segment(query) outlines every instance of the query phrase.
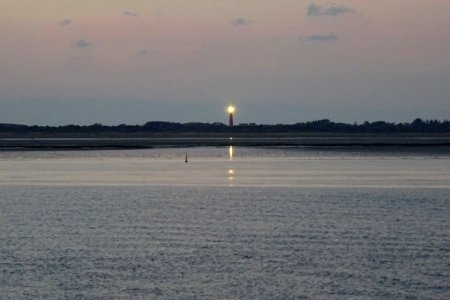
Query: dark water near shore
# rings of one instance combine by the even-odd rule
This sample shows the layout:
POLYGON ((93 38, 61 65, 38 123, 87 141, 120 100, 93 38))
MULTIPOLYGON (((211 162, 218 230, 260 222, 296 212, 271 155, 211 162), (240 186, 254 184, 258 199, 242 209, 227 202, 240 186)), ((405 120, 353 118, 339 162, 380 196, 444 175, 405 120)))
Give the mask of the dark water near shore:
POLYGON ((229 149, 200 148, 143 151, 0 153, 0 299, 450 299, 450 157, 444 154, 426 153, 319 152, 290 149, 234 149, 231 161, 229 149), (183 162, 185 150, 189 152, 189 164, 183 162))

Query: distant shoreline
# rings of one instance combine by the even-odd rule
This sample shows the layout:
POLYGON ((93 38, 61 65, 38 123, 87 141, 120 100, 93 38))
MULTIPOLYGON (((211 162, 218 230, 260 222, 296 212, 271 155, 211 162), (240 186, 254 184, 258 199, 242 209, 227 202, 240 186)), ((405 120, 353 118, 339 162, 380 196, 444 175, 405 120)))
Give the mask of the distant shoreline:
POLYGON ((228 146, 267 147, 364 147, 407 147, 411 148, 424 147, 450 147, 450 135, 422 134, 313 134, 298 136, 273 135, 266 137, 259 135, 241 135, 236 137, 212 136, 208 137, 198 136, 181 136, 171 135, 167 137, 131 138, 20 138, 0 138, 0 151, 55 150, 65 150, 138 149, 165 148, 192 147, 215 147, 228 146))

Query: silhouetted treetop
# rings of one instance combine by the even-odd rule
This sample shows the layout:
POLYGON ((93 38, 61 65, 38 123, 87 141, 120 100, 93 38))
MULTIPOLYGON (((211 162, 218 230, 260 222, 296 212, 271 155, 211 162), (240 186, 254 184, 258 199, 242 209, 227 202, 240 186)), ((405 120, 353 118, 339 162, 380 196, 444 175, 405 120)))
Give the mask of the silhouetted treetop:
POLYGON ((404 132, 439 133, 450 133, 450 121, 428 120, 416 119, 410 123, 391 123, 383 121, 365 122, 358 124, 335 123, 327 119, 304 122, 292 124, 277 124, 273 125, 249 123, 244 123, 231 127, 219 122, 209 123, 193 122, 185 123, 181 123, 161 121, 150 121, 142 125, 130 125, 122 124, 115 126, 109 126, 98 123, 86 126, 74 125, 73 124, 62 126, 32 126, 16 124, 8 124, 0 123, 0 133, 17 133, 21 134, 32 133, 45 133, 49 134, 78 133, 82 134, 107 133, 156 133, 173 132, 177 133, 190 132, 206 133, 223 132, 275 133, 325 132, 360 133, 400 133, 404 132))

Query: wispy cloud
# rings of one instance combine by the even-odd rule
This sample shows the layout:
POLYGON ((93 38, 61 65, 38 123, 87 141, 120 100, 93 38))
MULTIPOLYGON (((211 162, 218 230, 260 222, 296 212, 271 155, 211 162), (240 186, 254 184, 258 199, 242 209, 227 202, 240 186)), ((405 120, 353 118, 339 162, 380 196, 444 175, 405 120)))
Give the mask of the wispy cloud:
POLYGON ((66 19, 61 21, 57 24, 62 27, 70 25, 72 22, 70 19, 66 19))
POLYGON ((253 21, 240 17, 239 17, 232 19, 231 24, 234 26, 247 26, 252 24, 253 22, 253 21))
POLYGON ((139 15, 135 12, 134 12, 127 11, 123 13, 124 16, 131 17, 138 17, 139 15))
POLYGON ((146 49, 141 49, 137 51, 137 54, 143 56, 148 54, 148 50, 146 49))
POLYGON ((319 34, 307 36, 302 39, 309 42, 330 42, 335 41, 339 38, 335 33, 331 32, 325 35, 321 35, 319 34))
POLYGON ((310 16, 336 16, 344 14, 350 14, 356 12, 352 8, 342 5, 330 4, 326 6, 322 6, 314 3, 312 3, 308 6, 307 11, 307 15, 310 16))
POLYGON ((74 46, 81 49, 90 47, 94 44, 93 43, 85 39, 80 39, 74 43, 74 46))

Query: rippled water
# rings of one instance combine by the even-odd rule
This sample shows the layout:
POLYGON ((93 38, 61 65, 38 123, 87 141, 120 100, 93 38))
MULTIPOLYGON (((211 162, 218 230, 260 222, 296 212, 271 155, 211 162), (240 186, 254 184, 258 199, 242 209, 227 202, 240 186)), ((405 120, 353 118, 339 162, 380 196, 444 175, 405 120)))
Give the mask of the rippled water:
POLYGON ((0 298, 5 299, 385 299, 450 299, 450 155, 430 152, 406 153, 402 151, 370 152, 317 151, 313 149, 233 149, 233 160, 229 156, 229 149, 214 148, 160 149, 141 151, 71 152, 0 152, 0 298), (184 152, 188 152, 189 163, 184 163, 184 152))

